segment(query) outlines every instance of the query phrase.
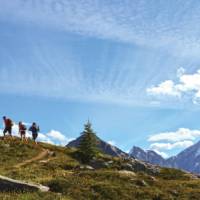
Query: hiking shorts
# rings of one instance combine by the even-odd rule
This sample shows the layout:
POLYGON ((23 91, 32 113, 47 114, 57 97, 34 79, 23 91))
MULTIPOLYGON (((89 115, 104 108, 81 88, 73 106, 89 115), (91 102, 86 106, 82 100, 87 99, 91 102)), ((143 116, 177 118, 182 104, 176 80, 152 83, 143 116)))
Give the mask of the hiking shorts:
POLYGON ((3 132, 4 135, 8 132, 10 136, 12 133, 12 127, 5 127, 4 131, 3 132))
POLYGON ((25 131, 20 131, 20 134, 24 136, 26 133, 25 131))
POLYGON ((33 133, 32 136, 35 141, 38 136, 38 134, 37 133, 33 133))

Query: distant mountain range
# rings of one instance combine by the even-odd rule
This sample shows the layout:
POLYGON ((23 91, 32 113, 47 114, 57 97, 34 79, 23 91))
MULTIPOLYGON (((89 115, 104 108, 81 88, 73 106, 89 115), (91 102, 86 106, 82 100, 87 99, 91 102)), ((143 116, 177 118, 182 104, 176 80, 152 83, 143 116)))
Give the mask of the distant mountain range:
POLYGON ((138 147, 134 146, 131 150, 129 154, 130 156, 143 161, 148 162, 152 164, 163 166, 165 165, 165 159, 154 151, 151 150, 145 151, 142 149, 138 147))
MULTIPOLYGON (((176 168, 184 170, 191 172, 200 174, 200 142, 197 143, 193 145, 181 152, 176 156, 171 157, 167 159, 165 159, 160 155, 154 151, 153 150, 149 150, 145 151, 139 147, 134 146, 128 154, 116 147, 104 141, 97 137, 98 142, 98 146, 101 150, 103 152, 106 154, 113 156, 122 157, 132 157, 137 159, 143 161, 147 162, 151 164, 158 165, 163 167, 167 167, 176 168)), ((68 147, 78 147, 79 144, 82 138, 82 136, 81 136, 76 139, 70 142, 67 146, 68 147)))
MULTIPOLYGON (((112 156, 121 157, 128 157, 129 155, 118 148, 102 140, 98 137, 97 138, 98 146, 100 150, 104 153, 112 156)), ((72 141, 67 144, 67 147, 78 147, 83 136, 81 136, 76 139, 72 141)))
POLYGON ((176 168, 184 170, 191 172, 200 174, 200 142, 197 143, 187 148, 178 154, 178 155, 165 159, 161 156, 155 152, 151 150, 147 151, 144 151, 143 149, 134 146, 131 150, 129 154, 130 156, 138 159, 144 161, 148 162, 152 164, 161 165, 159 166, 167 167, 176 168))

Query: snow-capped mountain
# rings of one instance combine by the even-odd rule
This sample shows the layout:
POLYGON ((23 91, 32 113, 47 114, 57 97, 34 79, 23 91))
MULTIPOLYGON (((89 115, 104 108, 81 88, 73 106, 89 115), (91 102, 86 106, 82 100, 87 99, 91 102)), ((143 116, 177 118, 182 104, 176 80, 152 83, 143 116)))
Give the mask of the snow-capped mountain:
POLYGON ((131 150, 129 154, 132 157, 134 157, 140 160, 148 162, 152 164, 154 164, 162 166, 165 164, 165 159, 154 151, 150 150, 145 151, 142 149, 138 147, 134 146, 131 150))

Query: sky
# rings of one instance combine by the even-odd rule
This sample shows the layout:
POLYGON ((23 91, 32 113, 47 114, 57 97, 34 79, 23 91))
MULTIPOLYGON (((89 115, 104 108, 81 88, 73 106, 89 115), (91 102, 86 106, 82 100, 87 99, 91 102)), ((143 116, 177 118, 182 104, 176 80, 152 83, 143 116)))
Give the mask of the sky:
MULTIPOLYGON (((10 1, 0 0, 0 115, 12 118, 14 122, 22 121, 29 124, 35 121, 41 126, 40 140, 62 145, 79 136, 88 119, 92 122, 93 128, 99 137, 127 152, 134 146, 154 150, 165 157, 173 156, 200 140, 200 125, 199 121, 200 107, 200 29, 198 25, 200 20, 200 2, 196 0, 108 0, 14 0, 10 1)), ((14 133, 17 134, 17 126, 14 133)), ((2 134, 3 124, 0 133, 2 134)))

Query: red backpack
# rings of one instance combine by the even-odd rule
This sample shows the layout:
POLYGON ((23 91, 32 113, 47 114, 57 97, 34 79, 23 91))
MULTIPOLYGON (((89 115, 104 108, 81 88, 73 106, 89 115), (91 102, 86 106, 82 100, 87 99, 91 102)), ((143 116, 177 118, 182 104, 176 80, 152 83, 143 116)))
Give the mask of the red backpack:
POLYGON ((22 124, 20 127, 21 132, 22 131, 26 131, 27 130, 26 126, 22 124))
POLYGON ((12 120, 8 118, 7 120, 6 118, 6 126, 8 127, 12 127, 13 125, 13 124, 12 120))

